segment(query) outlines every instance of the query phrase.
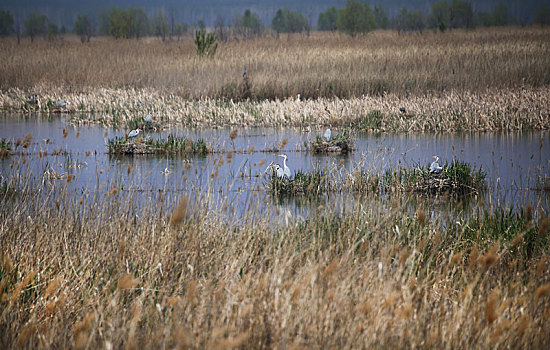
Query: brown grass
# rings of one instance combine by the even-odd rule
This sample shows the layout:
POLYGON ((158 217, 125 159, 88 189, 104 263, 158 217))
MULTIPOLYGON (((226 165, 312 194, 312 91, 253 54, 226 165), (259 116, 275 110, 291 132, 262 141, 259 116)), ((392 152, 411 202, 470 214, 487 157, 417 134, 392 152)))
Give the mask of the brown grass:
MULTIPOLYGON (((174 215, 184 209, 169 210, 162 198, 153 196, 141 204, 138 217, 127 192, 118 192, 116 202, 112 196, 100 196, 88 205, 73 205, 74 200, 60 192, 51 193, 43 200, 22 190, 19 196, 0 205, 0 237, 3 249, 0 270, 0 291, 12 297, 0 300, 0 347, 95 348, 172 348, 180 346, 196 348, 282 348, 292 345, 308 348, 372 348, 387 347, 484 348, 490 345, 509 348, 548 348, 550 324, 544 317, 550 306, 547 268, 536 271, 547 246, 529 258, 512 252, 526 250, 525 242, 513 248, 510 241, 494 241, 487 236, 481 241, 453 230, 437 215, 418 223, 418 213, 429 210, 425 204, 413 209, 404 197, 383 205, 378 201, 366 201, 348 213, 335 212, 328 208, 299 224, 275 225, 268 219, 273 213, 249 203, 245 219, 240 218, 229 208, 212 211, 202 210, 212 205, 208 193, 199 198, 186 197, 185 208, 198 208, 184 225, 171 226, 174 215), (486 254, 480 256, 478 244, 486 254), (480 262, 489 269, 478 268, 480 262)), ((535 231, 540 222, 535 215, 532 220, 535 231)))
MULTIPOLYGON (((511 130, 529 128, 549 128, 550 40, 550 28, 498 28, 403 35, 390 31, 378 31, 356 39, 329 33, 313 33, 310 37, 296 36, 278 39, 270 37, 221 44, 217 56, 212 59, 198 59, 190 39, 176 43, 162 43, 154 39, 136 41, 99 38, 86 46, 69 39, 54 43, 42 41, 17 45, 13 38, 0 38, 0 108, 12 111, 60 111, 48 104, 49 100, 66 100, 68 113, 88 112, 100 114, 94 121, 110 125, 122 123, 150 112, 161 125, 176 123, 190 126, 219 124, 282 125, 339 124, 361 121, 374 111, 380 111, 384 121, 364 124, 364 128, 380 131, 511 130), (243 67, 247 68, 253 102, 233 103, 240 100, 243 67), (38 97, 38 105, 29 105, 25 102, 31 93, 38 97), (222 102, 219 97, 233 98, 233 102, 222 102), (398 112, 402 106, 407 113, 398 112)), ((84 121, 74 118, 75 123, 84 121)))
POLYGON ((259 98, 283 98, 300 94, 302 98, 319 97, 347 97, 392 92, 417 94, 428 91, 461 90, 474 90, 497 87, 502 88, 547 85, 550 81, 549 28, 516 28, 480 29, 473 31, 456 30, 443 33, 426 32, 422 34, 400 35, 393 31, 376 31, 364 37, 352 38, 338 34, 317 32, 308 37, 297 35, 286 38, 262 37, 244 41, 221 43, 214 59, 198 59, 191 37, 181 42, 163 43, 154 38, 137 41, 97 38, 85 46, 70 38, 55 42, 41 41, 16 43, 14 38, 2 39, 0 55, 0 88, 4 90, 10 88, 28 89, 44 83, 71 89, 81 89, 85 87, 120 87, 160 89, 187 98, 213 97, 235 93, 242 82, 242 71, 245 66, 253 95, 259 98))

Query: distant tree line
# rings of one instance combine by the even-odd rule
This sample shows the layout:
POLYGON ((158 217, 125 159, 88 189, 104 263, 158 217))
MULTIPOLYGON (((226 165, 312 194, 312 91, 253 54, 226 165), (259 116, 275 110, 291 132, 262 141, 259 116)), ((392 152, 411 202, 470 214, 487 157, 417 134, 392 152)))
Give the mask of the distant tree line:
MULTIPOLYGON (((495 5, 492 12, 474 12, 470 2, 460 0, 438 1, 432 4, 430 13, 426 15, 419 11, 413 11, 403 8, 390 20, 381 4, 376 4, 372 9, 368 2, 356 0, 348 0, 343 8, 331 7, 318 15, 317 29, 323 31, 340 31, 353 36, 366 33, 374 29, 393 29, 399 31, 422 31, 427 29, 443 31, 456 28, 468 28, 490 26, 502 26, 517 24, 517 20, 511 16, 506 5, 502 2, 495 5)), ((88 42, 93 35, 107 35, 115 38, 138 39, 144 36, 153 35, 164 41, 168 38, 179 38, 189 31, 189 24, 175 22, 173 15, 169 18, 163 11, 159 11, 149 18, 143 9, 137 8, 122 9, 114 7, 100 13, 97 27, 86 14, 77 15, 72 28, 73 33, 79 35, 83 43, 88 42)), ((10 11, 0 9, 0 36, 15 35, 29 37, 32 41, 38 36, 43 36, 53 41, 58 34, 63 34, 68 31, 63 25, 60 29, 44 15, 36 12, 30 13, 22 22, 16 21, 10 11)), ((213 29, 217 39, 222 41, 260 35, 267 31, 257 14, 248 9, 242 14, 238 14, 233 20, 232 26, 219 16, 213 29)), ((278 34, 285 33, 310 33, 311 25, 302 13, 284 8, 277 11, 271 22, 271 30, 278 34)), ((533 23, 537 25, 550 25, 550 10, 546 4, 541 4, 535 12, 533 18, 533 23)), ((205 32, 204 21, 199 21, 191 26, 205 32)))
MULTIPOLYGON (((494 6, 492 13, 484 12, 475 13, 470 2, 460 0, 438 1, 432 4, 431 11, 426 17, 421 11, 413 11, 403 8, 390 20, 382 6, 376 5, 371 9, 369 3, 356 0, 348 0, 345 6, 340 9, 332 7, 321 13, 318 19, 318 30, 333 31, 337 30, 353 36, 376 29, 394 29, 398 31, 421 31, 427 29, 444 31, 448 29, 459 28, 468 28, 488 26, 504 26, 518 23, 509 13, 507 6, 501 2, 494 6)), ((534 13, 534 24, 543 25, 550 25, 550 10, 544 3, 534 13)))

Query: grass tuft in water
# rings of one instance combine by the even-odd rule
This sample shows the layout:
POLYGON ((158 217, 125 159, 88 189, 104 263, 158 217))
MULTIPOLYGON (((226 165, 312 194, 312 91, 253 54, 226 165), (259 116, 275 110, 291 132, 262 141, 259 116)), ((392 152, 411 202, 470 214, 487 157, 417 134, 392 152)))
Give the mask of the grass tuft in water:
POLYGON ((111 154, 194 154, 203 155, 209 153, 211 150, 203 139, 195 141, 170 135, 165 139, 141 138, 142 137, 133 138, 117 137, 109 139, 107 145, 108 153, 111 154))
POLYGON ((447 193, 455 195, 472 194, 481 192, 486 186, 485 182, 486 172, 481 169, 475 169, 469 164, 463 161, 455 160, 449 165, 445 163, 440 174, 430 173, 427 166, 415 167, 411 170, 404 168, 387 172, 384 176, 384 186, 386 190, 399 190, 430 194, 447 193))
POLYGON ((269 192, 275 195, 316 195, 324 193, 328 190, 328 183, 326 180, 325 172, 321 170, 314 170, 310 172, 305 172, 298 170, 292 178, 278 178, 274 171, 268 179, 266 186, 269 192))
POLYGON ((344 131, 332 137, 330 141, 326 141, 322 135, 317 135, 314 141, 312 141, 310 147, 313 153, 337 153, 346 154, 352 150, 352 141, 349 133, 344 131))

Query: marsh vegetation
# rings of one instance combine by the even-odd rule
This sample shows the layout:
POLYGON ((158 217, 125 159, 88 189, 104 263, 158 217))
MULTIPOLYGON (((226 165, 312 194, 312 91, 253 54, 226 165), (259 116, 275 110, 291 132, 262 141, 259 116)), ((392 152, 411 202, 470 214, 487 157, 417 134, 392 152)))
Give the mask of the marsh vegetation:
POLYGON ((168 137, 164 139, 155 139, 151 137, 142 137, 140 136, 132 138, 126 137, 117 137, 109 139, 107 143, 107 150, 109 154, 183 154, 204 155, 211 151, 211 149, 202 138, 196 141, 194 141, 172 135, 168 135, 168 137))
POLYGON ((152 39, 119 41, 102 38, 85 45, 73 40, 16 44, 12 38, 2 39, 0 58, 0 105, 3 110, 49 112, 47 101, 63 99, 74 123, 90 122, 125 126, 137 116, 149 113, 162 125, 184 125, 189 127, 236 124, 264 126, 339 125, 346 123, 358 125, 363 130, 404 132, 549 129, 549 59, 547 53, 549 42, 548 28, 502 28, 401 35, 391 31, 376 31, 368 35, 354 38, 328 33, 313 33, 308 37, 293 35, 286 39, 263 37, 237 42, 221 43, 216 56, 208 60, 198 60, 192 40, 168 44, 152 39), (29 96, 36 96, 36 103, 27 103, 29 96), (247 68, 246 80, 242 76, 243 66, 247 68))
POLYGON ((353 38, 326 33, 281 38, 259 37, 237 42, 221 42, 214 57, 198 59, 192 41, 172 42, 98 39, 84 45, 72 40, 16 44, 12 38, 0 38, 0 109, 27 114, 20 125, 3 118, 0 147, 0 348, 314 348, 550 348, 550 231, 547 164, 550 105, 549 28, 494 28, 481 30, 399 35, 387 30, 353 38), (313 154, 302 146, 316 134, 320 124, 342 132, 353 129, 353 154, 313 154), (292 174, 285 179, 264 170, 276 152, 288 154, 292 174), (432 174, 424 161, 435 153, 445 160, 438 174, 432 174), (41 116, 63 111, 68 125, 58 119, 42 123, 41 116), (139 129, 152 128, 130 139, 118 128, 139 129), (509 198, 519 192, 525 195, 522 203, 509 198), (153 152, 157 156, 133 157, 129 154, 153 152), (489 130, 503 133, 457 133, 489 130), (199 129, 231 125, 231 129, 199 129), (63 109, 51 101, 65 101, 63 109), (270 130, 245 126, 272 126, 270 130))
POLYGON ((550 300, 548 244, 549 224, 545 208, 529 207, 513 212, 503 208, 485 211, 483 203, 455 208, 454 219, 448 222, 445 214, 432 216, 429 203, 409 196, 393 196, 389 203, 371 192, 369 201, 360 201, 352 209, 341 213, 327 206, 305 220, 274 226, 252 197, 242 218, 225 215, 233 211, 229 202, 221 211, 211 210, 210 188, 198 196, 151 196, 137 208, 130 192, 114 190, 123 184, 111 183, 109 195, 72 197, 68 183, 55 192, 42 185, 23 180, 16 182, 18 196, 0 197, 3 248, 0 266, 0 340, 4 346, 56 347, 73 346, 77 348, 134 345, 140 347, 182 346, 199 347, 276 347, 290 344, 309 347, 399 346, 438 347, 530 346, 545 349, 549 344, 548 311, 550 300))

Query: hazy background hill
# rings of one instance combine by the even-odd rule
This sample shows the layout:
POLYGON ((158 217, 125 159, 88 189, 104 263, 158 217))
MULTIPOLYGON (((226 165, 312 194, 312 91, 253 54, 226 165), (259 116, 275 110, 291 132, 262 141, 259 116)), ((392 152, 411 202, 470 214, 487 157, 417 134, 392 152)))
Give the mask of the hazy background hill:
MULTIPOLYGON (((258 14, 263 24, 269 25, 278 8, 288 8, 294 11, 300 11, 309 21, 311 25, 315 26, 320 12, 324 11, 331 6, 343 7, 347 0, 179 0, 120 0, 116 1, 102 0, 0 0, 0 8, 10 10, 16 17, 25 18, 30 12, 37 11, 46 15, 51 21, 59 26, 65 25, 71 27, 78 14, 88 14, 96 23, 100 12, 111 7, 119 7, 123 8, 134 7, 142 8, 150 16, 162 9, 166 14, 173 15, 176 21, 192 24, 202 20, 209 26, 213 26, 218 17, 222 17, 226 24, 230 24, 238 13, 243 13, 245 9, 249 9, 258 14)), ((550 0, 478 0, 471 1, 474 12, 486 11, 490 12, 497 3, 501 2, 507 5, 510 14, 520 24, 529 22, 536 8, 543 3, 550 4, 550 0)), ((412 10, 418 10, 426 14, 431 10, 431 4, 436 0, 387 0, 383 1, 370 1, 371 6, 375 4, 381 4, 390 18, 397 14, 402 7, 412 10)))

